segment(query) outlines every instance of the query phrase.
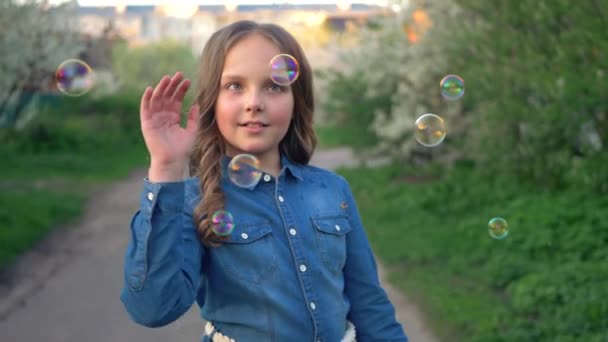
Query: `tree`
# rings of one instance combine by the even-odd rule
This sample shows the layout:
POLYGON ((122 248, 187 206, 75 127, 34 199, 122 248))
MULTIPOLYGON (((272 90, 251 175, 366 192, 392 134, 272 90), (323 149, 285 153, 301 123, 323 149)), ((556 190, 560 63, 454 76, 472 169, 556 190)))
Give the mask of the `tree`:
POLYGON ((163 76, 168 74, 172 75, 177 71, 181 71, 185 77, 191 79, 193 86, 186 96, 185 103, 190 103, 194 95, 194 89, 196 86, 196 73, 198 66, 198 62, 196 57, 192 52, 191 47, 186 44, 176 41, 167 40, 140 46, 134 46, 130 47, 126 42, 119 43, 114 46, 112 50, 112 70, 117 77, 121 88, 124 93, 133 94, 140 97, 147 86, 155 86, 163 76))
POLYGON ((85 47, 78 40, 77 24, 74 15, 70 15, 71 7, 66 4, 54 8, 50 8, 43 2, 31 0, 22 1, 6 0, 0 0, 0 49, 3 55, 0 61, 0 127, 13 128, 19 121, 25 109, 38 92, 52 88, 54 72, 61 62, 69 58, 77 58, 79 53, 83 51, 85 47))

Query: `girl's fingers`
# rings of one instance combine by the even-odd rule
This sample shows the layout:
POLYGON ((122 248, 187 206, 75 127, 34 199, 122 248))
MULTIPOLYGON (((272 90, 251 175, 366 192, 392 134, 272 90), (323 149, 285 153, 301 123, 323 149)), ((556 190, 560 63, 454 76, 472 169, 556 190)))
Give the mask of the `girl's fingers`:
POLYGON ((173 103, 178 102, 182 103, 185 96, 185 95, 189 88, 191 83, 189 79, 185 79, 177 88, 173 94, 172 93, 171 102, 173 103))
POLYGON ((140 113, 141 119, 144 119, 148 117, 150 112, 150 100, 152 96, 153 90, 152 88, 148 86, 145 90, 142 96, 140 104, 140 113))
POLYGON ((191 132, 195 132, 197 130, 200 113, 200 108, 198 104, 194 104, 190 109, 186 125, 186 130, 191 132))
POLYGON ((169 84, 164 93, 164 97, 167 99, 171 98, 175 91, 178 86, 182 80, 183 76, 181 72, 176 72, 172 78, 171 79, 169 84))
POLYGON ((169 77, 165 75, 159 82, 155 88, 152 95, 150 103, 150 110, 153 112, 160 110, 164 104, 163 94, 170 81, 169 77))

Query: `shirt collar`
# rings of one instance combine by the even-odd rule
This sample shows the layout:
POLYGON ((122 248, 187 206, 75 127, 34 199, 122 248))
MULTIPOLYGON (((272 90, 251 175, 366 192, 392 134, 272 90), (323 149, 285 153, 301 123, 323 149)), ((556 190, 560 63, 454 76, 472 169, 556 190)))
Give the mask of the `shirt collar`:
POLYGON ((303 180, 301 166, 298 165, 289 160, 289 159, 286 155, 282 154, 281 155, 281 163, 282 167, 287 169, 292 176, 301 181, 303 180))
MULTIPOLYGON (((286 174, 289 174, 295 178, 301 181, 303 180, 301 167, 297 164, 292 162, 285 154, 281 153, 281 164, 282 170, 286 168, 286 174)), ((233 158, 226 155, 224 155, 221 160, 222 168, 222 176, 227 178, 227 169, 230 162, 233 158)))

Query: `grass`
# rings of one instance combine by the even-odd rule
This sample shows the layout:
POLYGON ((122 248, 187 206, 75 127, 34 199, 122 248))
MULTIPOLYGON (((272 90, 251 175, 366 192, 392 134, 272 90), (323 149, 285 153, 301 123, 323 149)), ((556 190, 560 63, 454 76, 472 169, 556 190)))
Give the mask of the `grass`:
POLYGON ((3 227, 0 231, 0 268, 13 262, 17 256, 33 246, 39 241, 54 227, 62 225, 79 216, 83 208, 84 202, 84 194, 76 191, 53 191, 36 189, 25 185, 18 190, 9 192, 3 191, 0 195, 0 221, 3 227))
POLYGON ((0 131, 0 153, 3 163, 0 173, 0 260, 0 269, 7 267, 21 254, 41 240, 51 231, 80 217, 92 190, 104 184, 127 176, 133 169, 146 166, 148 155, 141 138, 136 136, 139 132, 132 112, 136 107, 131 98, 111 98, 95 100, 83 98, 65 100, 60 106, 45 110, 38 115, 38 119, 22 131, 0 131))
POLYGON ((128 146, 101 146, 95 151, 77 153, 61 152, 42 154, 9 155, 4 157, 6 164, 0 171, 0 221, 2 225, 0 232, 0 268, 9 265, 18 256, 47 235, 49 231, 64 224, 71 222, 80 216, 92 189, 100 185, 125 177, 135 168, 144 166, 146 157, 145 148, 139 144, 128 146))
POLYGON ((375 252, 391 270, 390 280, 419 303, 431 323, 433 330, 442 340, 457 341, 604 341, 608 336, 608 300, 608 222, 603 213, 608 206, 608 199, 575 189, 551 193, 520 184, 506 176, 498 176, 491 179, 481 179, 470 169, 460 166, 433 182, 407 182, 404 175, 425 176, 425 170, 407 170, 399 165, 375 169, 357 169, 341 170, 353 188, 364 223, 375 252), (487 223, 494 216, 506 217, 510 228, 509 236, 503 240, 492 239, 488 234, 487 223))

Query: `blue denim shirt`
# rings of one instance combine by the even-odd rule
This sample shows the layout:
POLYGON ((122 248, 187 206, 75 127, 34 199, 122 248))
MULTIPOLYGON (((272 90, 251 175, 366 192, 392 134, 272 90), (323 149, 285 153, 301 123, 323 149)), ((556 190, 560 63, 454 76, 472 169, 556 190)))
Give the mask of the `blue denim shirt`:
POLYGON ((284 155, 281 159, 282 169, 278 178, 265 173, 259 183, 248 189, 230 183, 225 171, 230 158, 225 157, 222 161, 224 171, 221 186, 226 195, 225 209, 232 214, 236 225, 228 241, 218 248, 206 248, 199 242, 192 219, 193 210, 201 198, 198 178, 191 178, 181 182, 155 183, 145 180, 140 205, 131 222, 131 236, 125 259, 124 282, 121 299, 131 318, 139 324, 149 327, 160 327, 175 321, 196 301, 201 309, 201 316, 212 323, 225 335, 239 341, 340 341, 344 335, 347 319, 355 325, 358 342, 373 341, 408 341, 401 326, 396 320, 394 308, 380 285, 375 261, 351 191, 345 179, 337 174, 317 167, 293 164, 284 155))

